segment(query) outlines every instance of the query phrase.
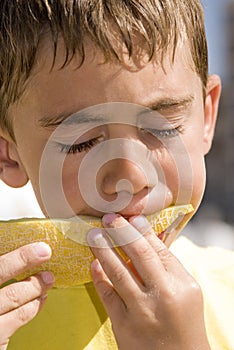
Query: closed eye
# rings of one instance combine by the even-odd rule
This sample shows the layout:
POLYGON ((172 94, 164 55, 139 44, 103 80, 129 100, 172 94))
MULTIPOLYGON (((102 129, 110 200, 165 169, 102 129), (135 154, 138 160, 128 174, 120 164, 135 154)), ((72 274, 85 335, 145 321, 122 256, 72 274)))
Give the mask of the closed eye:
POLYGON ((70 154, 74 154, 84 152, 89 150, 101 141, 103 138, 102 136, 98 136, 98 137, 76 144, 76 143, 71 145, 69 144, 65 144, 59 143, 60 151, 62 153, 70 154))
POLYGON ((161 138, 171 138, 177 136, 181 133, 183 132, 183 127, 181 126, 178 127, 170 129, 163 129, 145 128, 141 128, 141 132, 142 131, 146 133, 149 133, 156 137, 160 139, 161 138))

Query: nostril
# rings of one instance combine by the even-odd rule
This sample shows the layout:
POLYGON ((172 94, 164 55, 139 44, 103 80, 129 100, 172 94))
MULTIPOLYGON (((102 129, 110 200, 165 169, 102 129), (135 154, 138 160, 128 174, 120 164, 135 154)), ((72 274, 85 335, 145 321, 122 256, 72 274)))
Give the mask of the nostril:
POLYGON ((130 180, 125 179, 121 179, 117 182, 116 187, 116 193, 122 192, 123 191, 128 192, 133 194, 134 193, 134 189, 133 185, 130 180))

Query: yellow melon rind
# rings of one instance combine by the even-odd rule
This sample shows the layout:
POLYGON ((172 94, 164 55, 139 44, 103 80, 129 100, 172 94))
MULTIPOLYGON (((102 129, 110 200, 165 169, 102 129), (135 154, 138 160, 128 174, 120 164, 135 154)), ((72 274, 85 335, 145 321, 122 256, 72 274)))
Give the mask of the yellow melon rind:
MULTIPOLYGON (((52 250, 52 259, 47 263, 43 264, 38 268, 32 269, 18 277, 21 279, 42 270, 49 270, 53 272, 55 276, 55 286, 61 288, 86 283, 91 281, 90 265, 94 258, 91 250, 87 245, 86 240, 86 236, 89 230, 94 227, 102 227, 101 219, 88 216, 80 216, 78 220, 74 219, 69 220, 63 219, 25 219, 4 221, 0 221, 0 255, 10 252, 22 246, 32 242, 43 241, 49 244, 52 250)), ((166 230, 180 215, 185 215, 193 211, 192 205, 170 207, 162 210, 154 215, 147 217, 149 221, 154 229, 156 234, 166 230)))

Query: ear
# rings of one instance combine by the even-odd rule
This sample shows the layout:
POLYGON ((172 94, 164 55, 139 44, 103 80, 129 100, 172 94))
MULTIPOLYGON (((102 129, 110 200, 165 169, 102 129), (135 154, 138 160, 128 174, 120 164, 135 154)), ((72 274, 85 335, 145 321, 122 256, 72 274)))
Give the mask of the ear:
POLYGON ((6 139, 0 135, 0 179, 5 182, 8 186, 15 187, 22 187, 28 182, 28 178, 24 168, 21 162, 14 142, 6 139))
POLYGON ((215 128, 218 111, 219 102, 220 98, 221 90, 221 82, 220 78, 216 75, 212 75, 210 76, 209 76, 207 85, 206 94, 204 114, 204 135, 203 139, 204 155, 206 155, 209 151, 211 147, 215 128))

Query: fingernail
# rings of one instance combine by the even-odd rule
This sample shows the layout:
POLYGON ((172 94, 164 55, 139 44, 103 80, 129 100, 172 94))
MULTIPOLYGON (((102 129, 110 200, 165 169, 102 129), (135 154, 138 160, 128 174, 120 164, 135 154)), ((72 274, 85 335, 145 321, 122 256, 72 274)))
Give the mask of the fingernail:
POLYGON ((109 225, 118 217, 119 217, 119 215, 114 213, 108 213, 110 214, 106 214, 102 217, 104 218, 102 219, 104 224, 109 225))
POLYGON ((43 242, 37 242, 39 243, 34 243, 33 245, 33 249, 38 257, 44 258, 45 257, 50 257, 52 252, 51 253, 51 249, 49 245, 43 242))
POLYGON ((87 240, 89 245, 101 248, 106 247, 108 246, 106 241, 104 237, 103 236, 102 230, 98 228, 93 228, 95 229, 90 230, 88 234, 87 235, 87 240))
POLYGON ((41 277, 45 284, 53 284, 55 280, 54 275, 50 272, 44 271, 46 272, 42 272, 41 275, 41 277))
POLYGON ((141 215, 140 216, 136 216, 132 218, 129 220, 132 225, 136 228, 140 230, 145 228, 149 228, 150 225, 148 221, 145 216, 141 215))

